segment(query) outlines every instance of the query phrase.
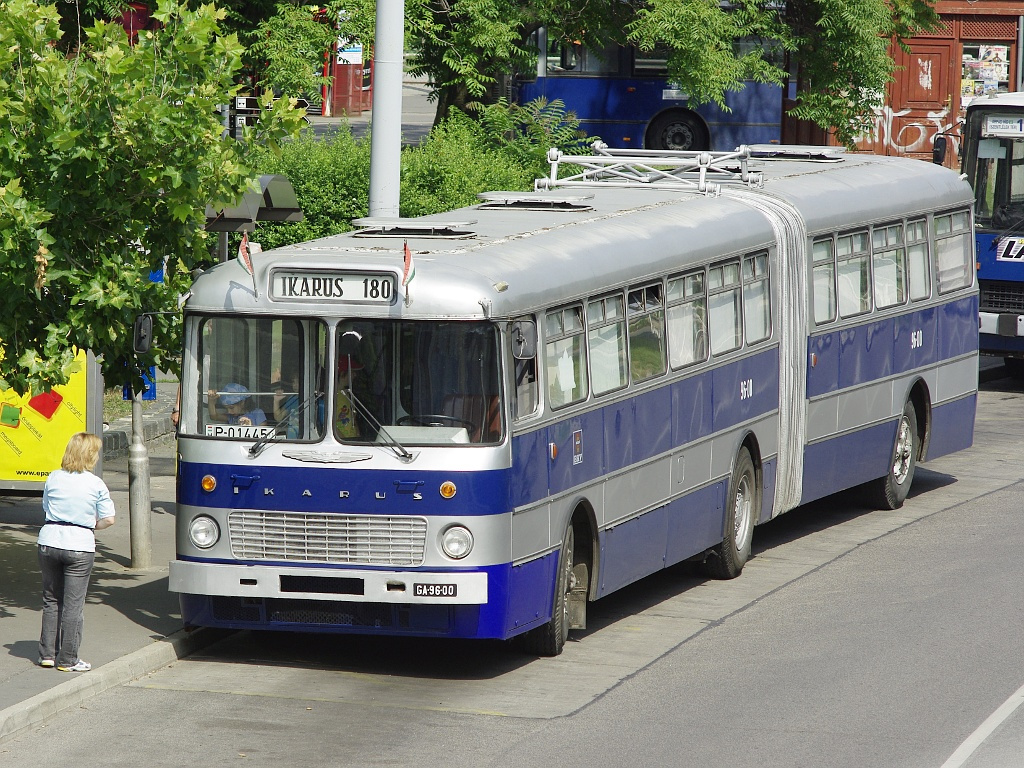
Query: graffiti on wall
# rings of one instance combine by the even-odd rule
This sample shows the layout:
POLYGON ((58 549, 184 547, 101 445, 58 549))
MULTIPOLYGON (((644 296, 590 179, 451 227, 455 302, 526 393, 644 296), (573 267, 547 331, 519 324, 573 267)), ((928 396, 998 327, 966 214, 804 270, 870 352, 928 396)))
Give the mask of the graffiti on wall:
POLYGON ((939 134, 946 134, 950 141, 950 147, 955 157, 959 150, 958 121, 951 119, 951 109, 946 107, 927 112, 922 119, 906 122, 901 119, 909 116, 916 110, 908 109, 896 111, 888 104, 875 111, 874 126, 856 139, 858 149, 879 153, 884 148, 888 154, 926 153, 931 151, 935 136, 939 134))

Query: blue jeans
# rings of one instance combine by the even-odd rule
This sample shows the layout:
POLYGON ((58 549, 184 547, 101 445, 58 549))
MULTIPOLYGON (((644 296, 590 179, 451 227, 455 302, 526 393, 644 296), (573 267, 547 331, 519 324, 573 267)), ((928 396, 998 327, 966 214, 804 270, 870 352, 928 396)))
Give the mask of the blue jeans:
POLYGON ((95 556, 94 552, 75 551, 39 545, 37 549, 42 576, 43 598, 42 629, 39 644, 39 657, 46 659, 55 659, 56 666, 72 666, 80 660, 78 655, 84 620, 84 604, 95 556))

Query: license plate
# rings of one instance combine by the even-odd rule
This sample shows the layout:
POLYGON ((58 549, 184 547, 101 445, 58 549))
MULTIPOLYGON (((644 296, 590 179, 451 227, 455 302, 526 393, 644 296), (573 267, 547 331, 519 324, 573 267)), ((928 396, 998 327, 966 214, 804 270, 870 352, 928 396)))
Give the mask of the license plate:
POLYGON ((413 583, 413 594, 417 597, 444 597, 449 598, 457 596, 457 584, 439 584, 413 583))

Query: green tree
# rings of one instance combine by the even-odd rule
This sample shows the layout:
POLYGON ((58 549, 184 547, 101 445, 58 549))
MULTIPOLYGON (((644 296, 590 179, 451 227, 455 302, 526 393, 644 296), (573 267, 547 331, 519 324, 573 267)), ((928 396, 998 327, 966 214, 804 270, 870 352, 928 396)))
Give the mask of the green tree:
MULTIPOLYGON (((131 327, 139 312, 169 312, 156 318, 160 346, 138 363, 176 370, 174 353, 179 347, 176 297, 188 289, 192 269, 210 263, 211 239, 204 231, 206 203, 221 207, 235 203, 254 176, 244 161, 244 145, 226 138, 216 107, 234 94, 242 49, 234 35, 221 35, 218 25, 224 14, 208 4, 190 10, 174 0, 162 0, 155 14, 163 28, 142 34, 133 47, 120 26, 100 23, 84 30, 74 56, 65 55, 55 44, 61 37, 57 8, 31 0, 0 0, 0 282, 6 288, 0 296, 0 386, 22 393, 65 383, 73 368, 74 349, 89 349, 99 354, 107 381, 123 380, 128 363, 134 364, 131 327), (165 283, 151 282, 151 271, 163 268, 165 283)), ((254 139, 272 147, 301 128, 301 112, 284 100, 267 106, 254 139)))
POLYGON ((582 4, 565 0, 450 0, 441 4, 430 0, 407 0, 406 14, 411 46, 416 55, 412 70, 428 76, 436 89, 438 122, 453 108, 473 112, 498 98, 501 78, 516 71, 529 72, 538 54, 529 37, 540 26, 547 27, 549 38, 580 40, 594 47, 610 43, 633 43, 643 50, 666 49, 671 79, 697 103, 714 102, 725 108, 725 94, 742 88, 744 79, 785 85, 790 74, 775 63, 783 52, 796 64, 799 90, 794 115, 835 131, 838 140, 849 145, 880 104, 895 70, 889 46, 939 23, 932 0, 797 0, 780 3, 769 0, 743 0, 725 5, 715 0, 599 0, 582 4), (764 40, 764 46, 739 46, 738 40, 764 40))

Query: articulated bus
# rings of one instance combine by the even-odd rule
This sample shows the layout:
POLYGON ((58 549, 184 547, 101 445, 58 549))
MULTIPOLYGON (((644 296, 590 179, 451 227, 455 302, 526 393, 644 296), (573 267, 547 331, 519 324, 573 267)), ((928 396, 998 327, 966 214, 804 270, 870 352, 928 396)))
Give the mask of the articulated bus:
MULTIPOLYGON (((613 148, 683 151, 730 150, 743 144, 778 143, 782 131, 783 88, 778 85, 745 80, 742 89, 725 93, 726 110, 714 103, 696 104, 687 92, 669 82, 665 52, 644 53, 631 46, 610 45, 602 50, 593 50, 576 42, 548 37, 543 27, 535 34, 538 56, 536 69, 513 78, 512 100, 522 105, 542 97, 548 101, 560 100, 579 119, 581 128, 613 148)), ((740 49, 761 45, 761 41, 746 37, 736 43, 740 49)))
POLYGON ((962 133, 962 168, 976 195, 975 215, 978 280, 980 292, 980 353, 1003 357, 1010 375, 1024 379, 1024 230, 1024 93, 1005 93, 976 99, 968 106, 962 133))
POLYGON ((552 150, 552 175, 530 193, 488 192, 477 206, 418 219, 360 219, 360 230, 253 255, 253 276, 234 260, 199 275, 186 304, 179 453, 177 554, 170 566, 170 589, 179 593, 185 625, 513 640, 530 654, 557 655, 571 629, 584 627, 589 603, 659 570, 689 560, 715 578, 737 577, 750 556, 754 527, 811 500, 859 485, 884 509, 904 503, 918 463, 971 445, 977 395, 977 310, 970 187, 954 171, 915 160, 848 154, 832 148, 745 147, 731 153, 620 153, 597 145, 592 156, 564 158, 552 150))

